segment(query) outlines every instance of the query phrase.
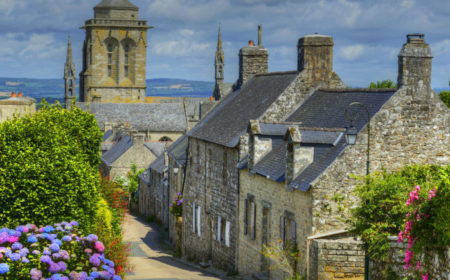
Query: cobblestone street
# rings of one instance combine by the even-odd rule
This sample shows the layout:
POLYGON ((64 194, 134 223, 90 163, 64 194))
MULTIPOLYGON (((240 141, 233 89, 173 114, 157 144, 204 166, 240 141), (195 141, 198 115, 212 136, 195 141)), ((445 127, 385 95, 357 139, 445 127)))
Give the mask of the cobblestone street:
POLYGON ((155 280, 202 279, 221 279, 205 273, 172 257, 164 248, 162 234, 154 227, 144 222, 140 219, 132 215, 127 215, 124 225, 124 242, 131 242, 131 255, 130 260, 134 268, 132 273, 126 276, 126 280, 155 280))

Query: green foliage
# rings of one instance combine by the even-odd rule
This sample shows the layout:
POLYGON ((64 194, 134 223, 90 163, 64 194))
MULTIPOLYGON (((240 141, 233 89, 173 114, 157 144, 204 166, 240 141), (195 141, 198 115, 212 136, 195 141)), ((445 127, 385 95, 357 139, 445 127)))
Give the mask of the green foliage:
MULTIPOLYGON (((400 170, 390 173, 383 171, 372 174, 367 178, 362 178, 365 183, 359 186, 355 190, 362 203, 352 211, 355 219, 351 221, 352 231, 363 239, 368 245, 368 252, 371 257, 377 259, 385 259, 389 245, 387 237, 393 235, 398 235, 405 223, 406 216, 408 209, 405 203, 412 186, 420 185, 425 190, 430 190, 436 186, 448 184, 448 176, 450 167, 432 166, 407 166, 400 170), (447 179, 443 178, 443 174, 447 174, 447 179)), ((439 227, 438 223, 448 216, 443 212, 435 226, 439 227)))
POLYGON ((63 220, 77 220, 83 226, 83 230, 91 231, 93 217, 95 216, 98 198, 97 191, 99 180, 97 165, 99 161, 99 148, 101 141, 101 133, 95 120, 94 116, 77 108, 69 111, 57 106, 51 106, 45 105, 41 111, 23 118, 15 118, 0 124, 0 225, 10 227, 14 227, 20 224, 34 223, 40 225, 51 224, 63 220))
POLYGON ((450 107, 450 91, 441 91, 439 95, 440 99, 446 104, 449 109, 450 107))
POLYGON ((284 272, 288 276, 285 280, 302 280, 305 278, 297 272, 297 265, 301 258, 300 253, 295 242, 291 242, 287 241, 283 246, 282 240, 277 240, 279 241, 263 245, 262 253, 264 257, 271 260, 271 270, 280 270, 284 272))
POLYGON ((119 177, 114 178, 114 181, 122 186, 123 189, 129 193, 130 197, 133 201, 137 202, 137 195, 136 193, 138 188, 139 182, 139 175, 143 173, 145 171, 142 169, 138 170, 138 168, 136 164, 135 163, 131 165, 130 169, 127 174, 126 177, 122 176, 117 176, 119 177))
POLYGON ((169 207, 170 213, 174 215, 176 217, 182 217, 183 202, 183 198, 181 193, 178 193, 176 199, 170 203, 169 207))
POLYGON ((382 80, 381 82, 379 81, 375 82, 371 82, 369 86, 369 88, 397 88, 397 84, 390 80, 382 80))

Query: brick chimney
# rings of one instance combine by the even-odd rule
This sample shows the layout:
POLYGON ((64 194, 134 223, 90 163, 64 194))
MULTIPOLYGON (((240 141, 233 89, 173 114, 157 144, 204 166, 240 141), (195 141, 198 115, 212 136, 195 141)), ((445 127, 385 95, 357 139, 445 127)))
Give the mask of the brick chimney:
POLYGON ((326 81, 330 79, 333 72, 333 49, 334 43, 332 37, 324 35, 315 34, 303 37, 299 39, 297 47, 298 49, 298 72, 307 70, 312 82, 317 82, 326 81))
POLYGON ((259 121, 255 120, 250 120, 248 131, 249 135, 249 170, 251 170, 265 155, 271 151, 272 147, 272 139, 268 137, 263 137, 261 134, 261 130, 260 126, 259 121))
POLYGON ((287 146, 286 169, 286 184, 287 186, 308 166, 313 162, 314 158, 314 147, 308 146, 302 146, 302 136, 300 131, 297 126, 290 126, 285 136, 285 141, 287 141, 287 146))
POLYGON ((239 78, 236 85, 235 89, 239 89, 244 84, 255 75, 259 74, 263 74, 268 72, 268 52, 266 48, 262 45, 261 32, 261 28, 259 25, 258 30, 258 45, 255 46, 252 40, 249 41, 249 45, 241 49, 239 55, 239 78))
POLYGON ((430 48, 424 39, 424 34, 407 34, 407 43, 404 44, 398 56, 398 88, 405 86, 431 86, 432 56, 430 48))

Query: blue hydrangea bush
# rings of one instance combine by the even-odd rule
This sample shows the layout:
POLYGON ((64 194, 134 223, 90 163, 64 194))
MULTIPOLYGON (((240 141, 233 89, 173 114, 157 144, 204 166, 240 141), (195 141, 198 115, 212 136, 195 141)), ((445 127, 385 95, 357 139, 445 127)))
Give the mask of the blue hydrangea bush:
POLYGON ((15 229, 4 228, 0 229, 0 279, 17 279, 46 280, 79 280, 102 279, 121 280, 121 277, 115 274, 114 263, 106 258, 103 253, 105 248, 103 244, 96 235, 92 234, 85 236, 80 235, 77 222, 73 221, 69 223, 67 222, 58 223, 51 226, 40 227, 30 224, 23 226, 19 226, 15 229))

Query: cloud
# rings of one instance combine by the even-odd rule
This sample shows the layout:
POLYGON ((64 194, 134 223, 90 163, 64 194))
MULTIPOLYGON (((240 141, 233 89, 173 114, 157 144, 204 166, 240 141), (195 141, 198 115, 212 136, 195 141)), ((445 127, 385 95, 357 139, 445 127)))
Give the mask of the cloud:
POLYGON ((345 59, 346 60, 353 60, 357 59, 363 55, 366 49, 366 46, 359 44, 355 44, 357 45, 352 45, 344 47, 341 47, 339 50, 339 55, 345 59))

